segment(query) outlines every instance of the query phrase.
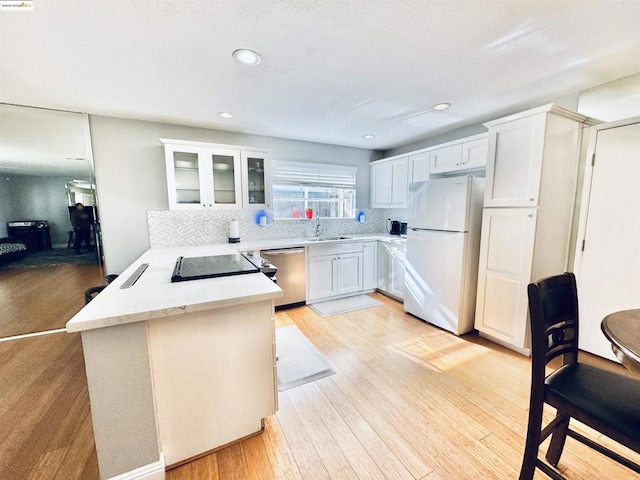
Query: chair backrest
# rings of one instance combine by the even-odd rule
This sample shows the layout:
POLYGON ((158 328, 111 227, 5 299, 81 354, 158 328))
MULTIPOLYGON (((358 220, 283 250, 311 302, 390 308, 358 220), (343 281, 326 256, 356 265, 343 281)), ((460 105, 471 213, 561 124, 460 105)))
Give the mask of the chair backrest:
POLYGON ((546 278, 530 284, 528 287, 531 333, 533 374, 536 378, 536 371, 544 378, 545 365, 553 359, 561 355, 563 356, 563 364, 577 363, 578 347, 578 300, 575 276, 571 272, 546 278))

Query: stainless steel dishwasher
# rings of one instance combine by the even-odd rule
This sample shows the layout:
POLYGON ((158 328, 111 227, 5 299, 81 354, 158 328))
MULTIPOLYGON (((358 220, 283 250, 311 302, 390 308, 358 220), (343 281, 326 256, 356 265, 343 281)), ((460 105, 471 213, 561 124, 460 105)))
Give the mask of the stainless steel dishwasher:
POLYGON ((284 296, 275 300, 275 304, 277 309, 302 305, 306 304, 306 278, 305 255, 304 247, 298 247, 294 248, 289 248, 269 250, 260 250, 260 256, 277 267, 276 281, 278 285, 284 291, 284 296))

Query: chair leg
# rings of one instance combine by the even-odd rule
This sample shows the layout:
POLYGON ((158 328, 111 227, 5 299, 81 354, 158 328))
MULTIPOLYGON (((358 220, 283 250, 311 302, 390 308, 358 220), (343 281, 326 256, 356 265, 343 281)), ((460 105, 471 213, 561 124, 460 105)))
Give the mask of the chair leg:
POLYGON ((564 448, 569 425, 570 417, 559 412, 556 417, 557 424, 551 436, 550 444, 546 454, 546 458, 549 463, 554 466, 557 466, 564 448))
POLYGON ((534 476, 536 466, 541 435, 543 409, 543 405, 542 401, 536 401, 532 398, 530 403, 526 441, 525 446, 519 480, 532 480, 534 476))

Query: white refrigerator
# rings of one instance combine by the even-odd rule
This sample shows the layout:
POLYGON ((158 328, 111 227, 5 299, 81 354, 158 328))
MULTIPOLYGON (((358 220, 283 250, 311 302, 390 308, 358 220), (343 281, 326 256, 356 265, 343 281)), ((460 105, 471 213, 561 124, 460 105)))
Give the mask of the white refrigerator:
POLYGON ((469 175, 444 178, 410 184, 409 196, 404 292, 404 310, 428 322, 459 335, 471 331, 474 326, 474 319, 484 184, 484 178, 469 175))

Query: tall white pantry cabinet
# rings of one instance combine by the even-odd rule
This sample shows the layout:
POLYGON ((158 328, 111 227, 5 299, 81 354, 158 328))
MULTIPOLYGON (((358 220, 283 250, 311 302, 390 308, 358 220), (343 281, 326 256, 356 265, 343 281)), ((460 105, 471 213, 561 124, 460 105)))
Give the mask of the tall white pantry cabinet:
POLYGON ((481 240, 475 327, 481 335, 526 355, 530 352, 527 287, 530 282, 567 271, 583 128, 595 123, 586 117, 551 104, 487 123, 489 140, 481 240))

